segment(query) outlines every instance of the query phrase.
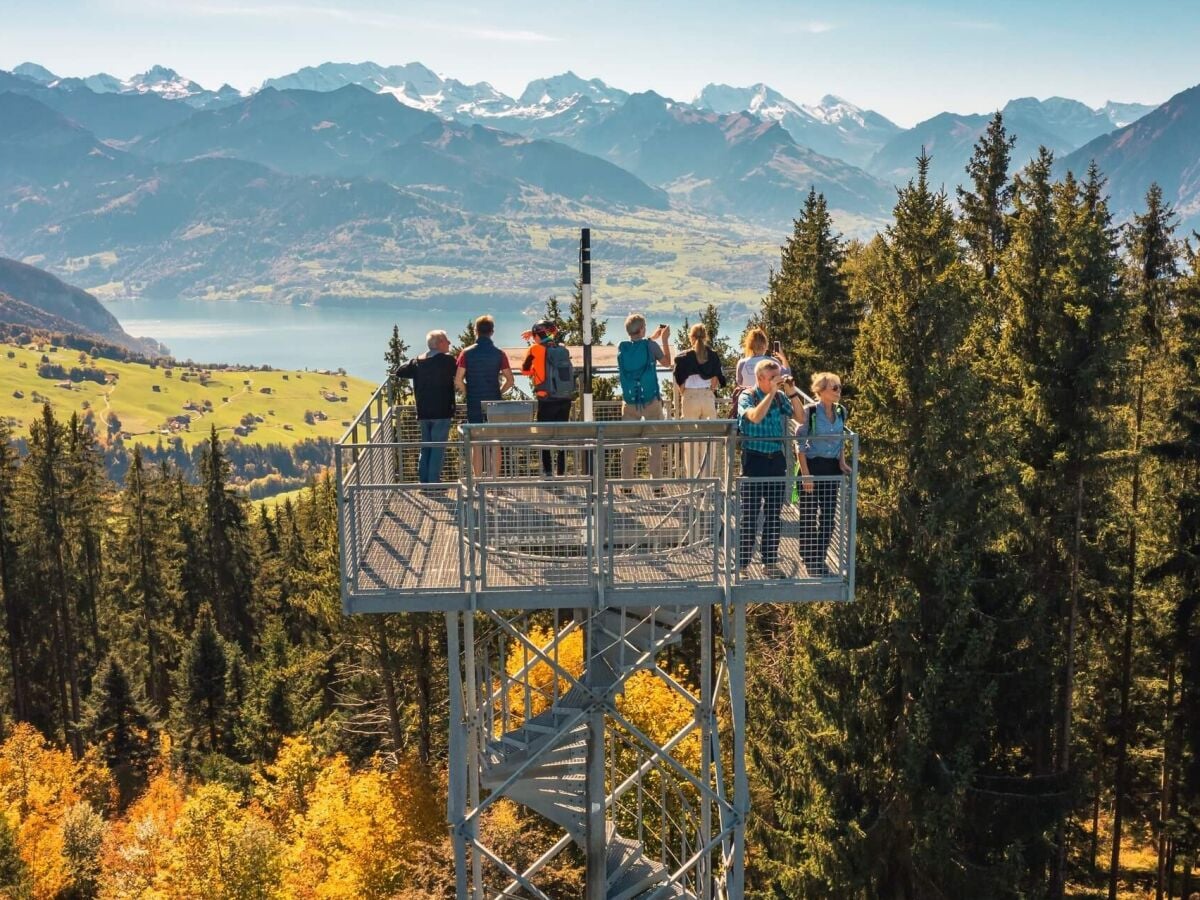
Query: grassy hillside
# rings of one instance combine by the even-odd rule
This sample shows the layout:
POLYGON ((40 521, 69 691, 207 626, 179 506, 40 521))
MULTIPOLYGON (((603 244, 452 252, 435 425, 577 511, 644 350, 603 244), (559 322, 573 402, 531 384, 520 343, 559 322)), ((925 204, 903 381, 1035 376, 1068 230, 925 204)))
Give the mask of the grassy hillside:
POLYGON ((0 344, 0 415, 12 419, 16 433, 22 434, 47 400, 61 416, 93 410, 98 433, 105 434, 108 412, 115 413, 129 441, 152 445, 172 434, 178 434, 189 448, 207 437, 213 424, 223 438, 232 438, 246 416, 262 418, 241 438, 244 443, 290 445, 307 438, 336 438, 373 392, 375 385, 354 377, 303 372, 174 368, 85 357, 70 349, 0 344), (42 377, 37 372, 44 356, 54 366, 100 369, 117 377, 109 384, 42 377), (169 423, 176 416, 187 416, 188 422, 169 423), (312 424, 305 421, 306 411, 315 413, 312 424))

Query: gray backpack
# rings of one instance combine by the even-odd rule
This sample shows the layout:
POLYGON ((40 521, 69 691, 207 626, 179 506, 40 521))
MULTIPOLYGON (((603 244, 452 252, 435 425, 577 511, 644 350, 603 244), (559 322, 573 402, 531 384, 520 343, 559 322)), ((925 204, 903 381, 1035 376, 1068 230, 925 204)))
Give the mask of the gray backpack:
POLYGON ((546 347, 546 380, 534 386, 537 391, 545 391, 545 397, 553 399, 573 399, 576 392, 574 367, 568 349, 560 344, 551 344, 546 347))

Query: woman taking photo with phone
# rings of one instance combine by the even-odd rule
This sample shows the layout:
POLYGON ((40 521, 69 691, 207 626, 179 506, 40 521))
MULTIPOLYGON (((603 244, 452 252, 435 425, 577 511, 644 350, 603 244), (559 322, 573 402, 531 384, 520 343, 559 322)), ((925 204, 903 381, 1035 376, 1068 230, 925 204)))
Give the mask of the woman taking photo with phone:
MULTIPOLYGON (((708 345, 708 336, 705 325, 698 323, 690 327, 689 333, 690 349, 675 359, 674 378, 681 391, 680 415, 682 419, 708 420, 717 418, 715 391, 726 384, 720 359, 708 345)), ((689 442, 685 449, 685 469, 689 477, 707 477, 711 467, 712 447, 689 442)))
POLYGON ((775 342, 774 352, 768 354, 768 339, 765 331, 757 327, 749 330, 743 338, 743 358, 738 362, 735 381, 739 388, 752 389, 756 386, 755 370, 758 363, 765 359, 774 359, 781 367, 781 371, 785 376, 791 373, 786 355, 782 351, 779 342, 775 342))

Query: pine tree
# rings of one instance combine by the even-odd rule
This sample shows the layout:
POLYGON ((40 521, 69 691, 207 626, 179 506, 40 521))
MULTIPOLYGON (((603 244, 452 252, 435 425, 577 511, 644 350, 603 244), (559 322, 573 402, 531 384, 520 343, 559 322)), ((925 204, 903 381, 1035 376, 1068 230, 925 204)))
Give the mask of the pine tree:
POLYGON ((398 326, 394 324, 393 328, 384 357, 386 369, 389 374, 389 383, 394 403, 410 402, 412 395, 412 384, 408 379, 398 379, 390 377, 390 373, 407 361, 410 349, 400 336, 398 326))
POLYGON ((477 337, 475 331, 475 323, 473 319, 467 322, 464 329, 457 338, 456 349, 461 350, 474 345, 477 341, 477 337))
POLYGON ((1180 376, 1173 386, 1176 395, 1168 416, 1169 438, 1151 443, 1147 449, 1151 456, 1164 462, 1173 474, 1172 508, 1167 516, 1171 528, 1165 560, 1145 574, 1149 583, 1169 586, 1173 607, 1169 612, 1168 669, 1179 672, 1178 697, 1168 707, 1167 830, 1172 836, 1159 872, 1174 873, 1176 858, 1183 858, 1188 872, 1200 856, 1200 249, 1186 247, 1189 270, 1178 282, 1174 295, 1178 312, 1168 329, 1170 352, 1180 376))
POLYGON ((176 717, 181 723, 180 730, 209 752, 220 751, 221 727, 225 719, 227 700, 227 677, 229 666, 226 646, 214 625, 213 619, 207 610, 202 610, 191 638, 184 646, 176 691, 181 702, 177 704, 176 717))
POLYGON ((995 525, 984 497, 992 487, 977 433, 963 426, 985 406, 987 387, 972 369, 968 348, 973 321, 972 278, 959 247, 949 202, 928 187, 929 157, 921 156, 916 180, 901 192, 882 250, 882 286, 859 335, 855 365, 860 387, 856 417, 873 440, 862 466, 856 603, 803 617, 796 674, 784 722, 774 706, 760 715, 769 736, 756 742, 783 793, 774 803, 775 836, 767 841, 764 866, 772 876, 763 896, 811 897, 864 895, 909 898, 935 896, 1010 897, 1020 873, 1020 837, 975 826, 983 790, 976 778, 993 753, 988 741, 995 691, 987 548, 995 525), (913 458, 914 435, 919 435, 920 458, 913 458))
POLYGON ((842 270, 845 259, 845 242, 834 230, 824 196, 811 188, 801 213, 794 223, 793 234, 781 249, 779 270, 769 272, 769 292, 762 302, 760 321, 771 339, 780 341, 799 380, 816 371, 835 371, 849 382, 860 311, 850 300, 842 270))
POLYGON ((157 729, 156 718, 143 697, 131 686, 124 670, 115 657, 109 655, 99 671, 95 686, 89 698, 86 724, 94 742, 102 747, 105 760, 117 780, 125 804, 131 799, 137 786, 142 783, 156 749, 155 733, 157 729))
POLYGON ((128 658, 144 660, 144 666, 136 669, 151 704, 164 713, 169 710, 170 674, 178 658, 176 620, 183 617, 183 596, 179 586, 178 558, 180 549, 173 539, 170 511, 165 507, 161 481, 146 471, 140 447, 135 445, 122 496, 120 523, 110 547, 109 569, 111 582, 109 606, 115 619, 109 630, 109 645, 131 647, 128 658))
POLYGON ((19 591, 16 568, 19 556, 14 534, 15 527, 13 507, 17 476, 17 454, 12 445, 12 436, 7 421, 0 421, 0 593, 2 591, 10 675, 12 680, 12 715, 18 721, 27 721, 31 714, 27 693, 28 672, 25 657, 27 652, 25 630, 29 614, 23 593, 19 591))
POLYGON ((200 464, 204 519, 203 542, 205 557, 207 587, 218 627, 224 635, 244 648, 250 647, 253 640, 255 618, 253 614, 251 589, 253 578, 244 500, 228 487, 229 465, 213 425, 209 441, 205 444, 200 464))
POLYGON ((25 631, 31 654, 39 655, 31 684, 54 685, 55 710, 44 708, 33 715, 34 723, 47 731, 60 730, 64 740, 78 756, 83 754, 83 742, 78 730, 81 714, 81 683, 78 611, 75 607, 74 577, 71 542, 66 428, 53 415, 52 407, 46 403, 41 416, 30 424, 29 454, 20 471, 18 499, 20 541, 27 563, 22 568, 23 590, 42 596, 49 606, 39 616, 32 613, 25 631))
POLYGON ((1008 242, 1008 225, 1007 210, 1014 192, 1014 186, 1009 182, 1008 173, 1011 152, 1016 140, 1015 135, 1009 135, 1004 127, 1002 113, 997 111, 977 143, 965 169, 974 190, 958 187, 958 201, 962 212, 960 230, 973 258, 979 265, 987 282, 993 279, 1001 255, 1008 242))
POLYGON ((1135 601, 1138 593, 1139 538, 1144 515, 1145 471, 1142 448, 1147 406, 1156 408, 1163 377, 1162 341, 1177 272, 1172 209, 1163 203, 1161 189, 1153 184, 1147 193, 1147 212, 1136 216, 1125 237, 1129 256, 1127 282, 1136 311, 1132 333, 1130 410, 1128 420, 1129 489, 1125 520, 1127 536, 1120 659, 1120 705, 1115 756, 1113 838, 1108 896, 1115 900, 1124 820, 1130 795, 1129 750, 1132 729, 1130 705, 1134 674, 1135 601))

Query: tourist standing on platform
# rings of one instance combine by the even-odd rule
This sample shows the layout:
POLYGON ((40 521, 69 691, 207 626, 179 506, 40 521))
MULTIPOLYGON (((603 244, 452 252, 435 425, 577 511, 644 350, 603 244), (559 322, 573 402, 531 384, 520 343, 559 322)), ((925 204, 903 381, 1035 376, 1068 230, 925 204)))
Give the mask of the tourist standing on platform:
POLYGON ((427 351, 423 356, 410 360, 394 369, 391 374, 396 379, 412 379, 421 444, 418 467, 418 480, 423 483, 436 483, 440 481, 447 441, 455 411, 455 392, 456 360, 449 352, 451 345, 447 332, 435 329, 427 334, 427 351))
MULTIPOLYGON (((720 359, 708 345, 708 335, 704 324, 697 323, 689 329, 690 349, 675 359, 674 378, 681 391, 680 415, 682 419, 709 420, 717 418, 715 391, 726 384, 720 359)), ((688 477, 708 477, 712 467, 713 444, 691 442, 685 448, 684 461, 688 477)))
POLYGON ((811 389, 816 401, 805 406, 797 431, 797 437, 800 441, 799 463, 803 492, 800 498, 800 521, 802 532, 811 536, 802 539, 802 555, 810 577, 822 577, 828 574, 826 558, 833 531, 841 478, 852 471, 845 458, 846 409, 841 404, 841 381, 835 373, 822 372, 812 375, 811 389), (815 482, 813 476, 818 476, 822 479, 815 482))
MULTIPOLYGON (((467 422, 474 424, 484 422, 483 402, 500 400, 503 394, 515 385, 510 363, 503 350, 495 346, 493 339, 495 323, 491 315, 483 315, 475 320, 476 343, 462 351, 458 356, 455 389, 465 394, 467 422)), ((475 447, 472 454, 473 473, 478 476, 483 474, 483 455, 480 447, 475 447)), ((491 453, 492 473, 498 474, 498 453, 491 453)))
POLYGON ((755 370, 756 386, 740 394, 738 404, 742 454, 741 511, 739 523, 740 537, 738 567, 742 572, 751 564, 755 541, 761 520, 761 556, 767 577, 780 578, 785 575, 778 565, 778 550, 780 539, 780 516, 785 493, 787 466, 784 451, 785 426, 790 418, 798 420, 803 416, 802 394, 797 390, 789 377, 782 374, 779 363, 769 358, 757 363, 755 370))
MULTIPOLYGON (((657 372, 657 365, 671 366, 672 354, 668 340, 670 332, 669 326, 661 324, 650 337, 646 337, 646 321, 643 315, 632 314, 625 320, 625 328, 629 339, 619 344, 617 357, 619 378, 622 394, 622 421, 661 420, 663 416, 661 393, 657 372)), ((649 448, 649 470, 651 478, 662 478, 662 444, 653 441, 649 448)), ((636 449, 626 448, 622 453, 621 472, 624 479, 635 478, 637 455, 636 449)))
POLYGON ((735 384, 740 388, 748 390, 756 386, 756 368, 759 362, 768 359, 772 359, 779 363, 782 375, 790 375, 791 372, 787 358, 780 347, 776 347, 773 353, 768 354, 769 345, 766 333, 760 328, 754 328, 747 332, 743 340, 743 357, 737 364, 735 379, 735 384))
MULTIPOLYGON (((521 368, 521 373, 529 377, 537 400, 536 422, 568 422, 575 393, 575 378, 569 350, 558 341, 558 329, 556 323, 543 321, 535 324, 525 336, 532 342, 521 368)), ((543 450, 541 454, 543 476, 549 477, 553 475, 551 450, 543 450)), ((557 450, 556 470, 559 477, 565 473, 565 451, 557 450)))

